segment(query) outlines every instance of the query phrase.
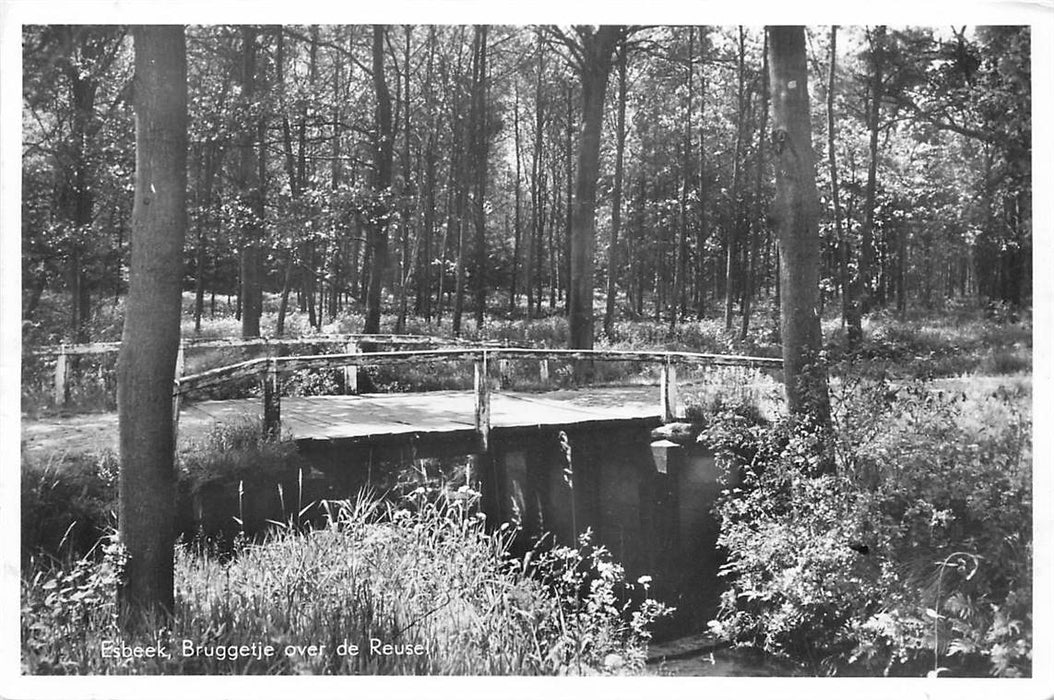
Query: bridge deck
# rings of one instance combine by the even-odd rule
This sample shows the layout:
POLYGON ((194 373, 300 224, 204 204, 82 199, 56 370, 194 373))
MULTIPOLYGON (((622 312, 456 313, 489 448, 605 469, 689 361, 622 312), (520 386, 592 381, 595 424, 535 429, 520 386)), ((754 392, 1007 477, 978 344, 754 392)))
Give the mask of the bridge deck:
MULTIPOLYGON (((354 442, 397 441, 417 435, 454 438, 474 433, 474 399, 472 391, 441 391, 420 393, 306 397, 282 397, 281 410, 282 433, 300 441, 350 440, 354 442)), ((492 430, 574 425, 625 420, 657 420, 659 412, 656 387, 643 386, 586 388, 529 393, 500 390, 491 394, 492 430)), ((118 422, 116 412, 49 416, 33 419, 23 416, 21 423, 21 447, 24 454, 116 452, 118 448, 118 422)), ((179 425, 179 440, 181 447, 203 437, 217 423, 235 421, 244 416, 262 418, 262 400, 253 399, 183 403, 179 425)))
MULTIPOLYGON (((325 441, 338 440, 367 441, 398 436, 452 434, 474 431, 474 397, 471 391, 436 391, 424 393, 347 395, 341 396, 283 397, 281 404, 281 432, 296 441, 325 441)), ((654 386, 556 391, 536 394, 503 391, 491 394, 491 430, 578 425, 609 421, 658 419, 659 407, 654 386)), ((195 421, 221 422, 243 415, 261 415, 263 402, 256 399, 200 402, 184 407, 181 419, 190 418, 195 421)))

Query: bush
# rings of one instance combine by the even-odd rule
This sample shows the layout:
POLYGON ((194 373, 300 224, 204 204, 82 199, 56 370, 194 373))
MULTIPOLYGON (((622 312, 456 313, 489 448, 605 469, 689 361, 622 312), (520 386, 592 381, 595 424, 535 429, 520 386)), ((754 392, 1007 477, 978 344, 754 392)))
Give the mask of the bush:
POLYGON ((729 559, 723 571, 730 583, 713 628, 727 638, 798 659, 815 671, 829 673, 921 674, 939 668, 958 674, 1028 675, 1031 668, 1031 485, 1030 422, 1018 406, 1022 397, 1008 392, 977 398, 939 392, 923 382, 900 386, 870 383, 845 389, 835 402, 836 424, 832 438, 786 422, 766 431, 746 433, 737 425, 727 431, 741 448, 719 453, 727 467, 744 470, 744 487, 727 493, 718 507, 722 521, 719 544, 727 549, 729 559), (817 476, 811 466, 822 448, 833 444, 838 472, 817 476))

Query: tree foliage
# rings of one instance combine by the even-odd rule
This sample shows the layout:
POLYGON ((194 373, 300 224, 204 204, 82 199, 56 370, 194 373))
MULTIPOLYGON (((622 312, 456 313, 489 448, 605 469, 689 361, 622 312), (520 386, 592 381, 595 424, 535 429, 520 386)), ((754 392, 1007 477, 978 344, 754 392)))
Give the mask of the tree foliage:
MULTIPOLYGON (((478 326, 496 313, 533 317, 572 310, 574 343, 588 345, 593 336, 593 295, 611 296, 611 317, 679 320, 725 312, 727 323, 779 304, 771 151, 766 147, 765 35, 758 29, 731 27, 537 27, 389 26, 338 26, 231 27, 216 25, 188 28, 190 138, 189 215, 184 288, 194 291, 197 318, 213 308, 216 295, 234 295, 252 334, 258 291, 306 314, 316 328, 346 311, 359 312, 372 304, 402 323, 413 312, 431 321, 468 312, 478 326), (605 79, 625 55, 625 82, 605 79), (377 246, 382 230, 388 238, 387 261, 377 246), (624 138, 618 138, 620 101, 624 101, 624 138)), ((841 216, 835 227, 829 167, 818 167, 821 304, 837 304, 859 284, 872 309, 937 308, 955 299, 1022 309, 1031 304, 1030 36, 1028 27, 849 27, 840 28, 832 75, 829 28, 808 29, 814 152, 825 154, 829 91, 841 216)), ((23 272, 25 318, 32 324, 43 293, 72 294, 67 327, 46 339, 104 339, 93 317, 127 290, 132 155, 131 54, 128 33, 116 27, 27 26, 24 30, 23 272)))

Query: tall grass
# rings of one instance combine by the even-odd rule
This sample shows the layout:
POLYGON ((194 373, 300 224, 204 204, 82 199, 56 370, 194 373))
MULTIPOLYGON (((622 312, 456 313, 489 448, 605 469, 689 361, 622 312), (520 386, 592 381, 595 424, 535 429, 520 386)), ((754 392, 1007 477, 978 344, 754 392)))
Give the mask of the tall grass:
POLYGON ((219 557, 200 545, 181 546, 176 553, 176 611, 171 625, 150 638, 124 639, 116 627, 112 590, 121 572, 116 549, 98 566, 81 561, 67 571, 24 579, 22 619, 23 670, 29 673, 124 674, 148 673, 193 674, 273 673, 296 674, 493 674, 510 675, 613 672, 630 673, 642 670, 650 622, 665 612, 661 605, 631 594, 619 568, 601 548, 560 549, 520 561, 506 556, 513 532, 507 526, 489 534, 473 504, 478 495, 464 488, 435 501, 420 499, 400 509, 370 497, 330 504, 327 526, 304 531, 288 525, 258 544, 245 544, 231 557, 219 557), (107 658, 102 654, 105 649, 162 646, 172 658, 107 658), (273 654, 239 653, 239 647, 262 650, 270 646, 273 654))

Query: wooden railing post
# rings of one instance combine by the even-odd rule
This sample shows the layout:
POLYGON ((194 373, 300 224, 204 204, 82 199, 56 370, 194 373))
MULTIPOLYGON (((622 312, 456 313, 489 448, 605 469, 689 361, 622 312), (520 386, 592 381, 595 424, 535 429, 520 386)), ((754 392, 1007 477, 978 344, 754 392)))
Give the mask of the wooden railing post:
MULTIPOLYGON (((344 382, 345 394, 358 394, 358 371, 359 367, 356 365, 349 365, 344 367, 344 382)), ((351 339, 346 343, 345 352, 349 354, 358 354, 362 351, 359 342, 355 339, 351 339)))
POLYGON ((264 431, 266 437, 278 437, 280 433, 280 389, 278 369, 276 358, 269 356, 263 383, 264 405, 264 431))
POLYGON ((67 390, 68 356, 66 350, 65 345, 61 345, 56 360, 54 380, 54 398, 56 406, 65 406, 68 397, 67 390))
POLYGON ((489 435, 491 424, 490 399, 489 384, 487 380, 487 353, 484 349, 474 364, 475 422, 475 427, 480 439, 480 452, 487 452, 489 447, 489 435))
POLYGON ((660 383, 660 414, 664 422, 669 422, 678 417, 678 399, 677 390, 676 367, 672 362, 671 358, 667 355, 661 368, 660 383))
POLYGON ((174 450, 178 439, 178 429, 181 406, 182 395, 180 389, 180 380, 185 372, 185 349, 183 340, 181 337, 178 349, 174 373, 172 407, 173 442, 174 450))

